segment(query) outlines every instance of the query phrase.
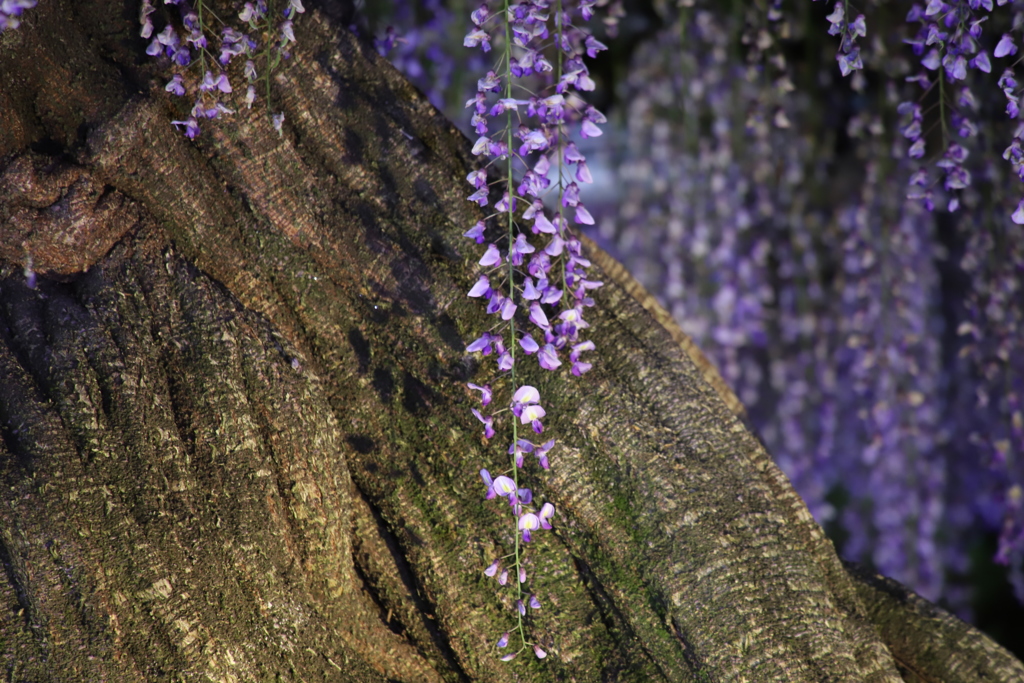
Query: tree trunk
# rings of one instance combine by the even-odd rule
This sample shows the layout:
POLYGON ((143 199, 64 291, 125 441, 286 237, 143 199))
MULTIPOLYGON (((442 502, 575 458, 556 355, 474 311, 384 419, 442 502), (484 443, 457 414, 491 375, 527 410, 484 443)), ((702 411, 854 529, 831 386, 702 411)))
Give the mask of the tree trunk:
POLYGON ((465 382, 487 377, 464 345, 490 324, 466 292, 476 278, 476 249, 459 235, 482 217, 466 196, 465 174, 473 162, 466 140, 384 61, 342 28, 348 20, 331 4, 303 16, 293 59, 274 76, 272 109, 287 116, 280 137, 260 106, 206 126, 193 143, 169 125, 183 113, 160 87, 167 76, 146 60, 135 22, 139 7, 47 0, 0 38, 0 564, 0 661, 7 681, 851 680, 1020 680, 1022 665, 978 632, 884 580, 847 571, 786 480, 736 414, 739 406, 709 368, 695 366, 677 328, 606 256, 594 251, 607 280, 589 317, 598 359, 583 381, 526 369, 525 376, 544 396, 555 447, 550 473, 526 470, 535 491, 558 508, 554 528, 533 542, 532 584, 545 602, 529 626, 553 656, 499 663, 493 643, 513 623, 511 607, 481 570, 513 544, 507 513, 484 497, 479 468, 501 469, 505 448, 483 441, 465 382), (33 289, 22 272, 30 264, 39 274, 33 289))

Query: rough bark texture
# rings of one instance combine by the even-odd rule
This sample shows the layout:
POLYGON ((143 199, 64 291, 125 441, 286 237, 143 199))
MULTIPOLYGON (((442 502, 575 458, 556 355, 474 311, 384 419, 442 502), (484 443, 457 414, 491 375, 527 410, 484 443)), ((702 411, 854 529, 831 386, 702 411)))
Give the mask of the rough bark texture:
POLYGON ((786 480, 738 417, 739 405, 709 367, 698 368, 673 324, 603 255, 608 281, 590 318, 599 356, 583 382, 527 369, 525 378, 540 389, 558 442, 550 474, 528 472, 534 491, 557 506, 556 529, 534 542, 532 574, 545 603, 530 625, 553 657, 498 663, 493 645, 512 615, 481 569, 509 549, 513 534, 499 505, 483 501, 478 469, 502 467, 503 448, 483 442, 464 381, 486 377, 463 343, 489 324, 464 294, 475 279, 475 250, 458 235, 480 217, 464 198, 471 159, 466 141, 398 74, 343 29, 334 8, 309 8, 291 65, 274 77, 274 108, 287 114, 283 137, 275 134, 263 109, 244 110, 189 142, 168 124, 183 114, 165 96, 136 36, 137 7, 49 0, 0 41, 0 560, 0 663, 9 681, 567 680, 820 681, 977 680, 1016 680, 1024 667, 982 635, 894 587, 847 571, 786 480), (34 290, 21 274, 29 256, 40 275, 34 290))

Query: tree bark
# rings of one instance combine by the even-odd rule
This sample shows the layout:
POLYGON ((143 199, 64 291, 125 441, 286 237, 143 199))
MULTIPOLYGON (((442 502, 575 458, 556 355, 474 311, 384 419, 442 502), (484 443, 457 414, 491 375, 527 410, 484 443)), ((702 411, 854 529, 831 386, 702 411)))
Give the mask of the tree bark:
POLYGON ((512 531, 499 505, 484 500, 479 468, 501 469, 505 448, 483 441, 465 382, 488 376, 463 344, 491 324, 465 293, 476 279, 475 248, 459 235, 482 216, 466 198, 465 174, 473 163, 466 140, 382 59, 348 33, 333 6, 309 8, 290 64, 274 75, 272 109, 287 116, 280 136, 260 106, 205 125, 201 138, 189 142, 168 123, 184 114, 162 91, 160 68, 146 61, 135 23, 138 7, 46 0, 0 41, 0 560, 0 662, 9 681, 572 680, 772 681, 1020 680, 1024 667, 982 635, 891 584, 846 569, 796 494, 740 418, 739 405, 709 367, 696 366, 678 328, 605 256, 593 250, 606 279, 590 318, 598 359, 583 381, 527 368, 522 374, 542 392, 557 445, 550 473, 527 470, 532 489, 556 505, 555 529, 532 543, 534 587, 545 602, 529 626, 553 656, 500 663, 493 643, 512 623, 512 610, 481 569, 511 548, 512 531), (39 274, 33 289, 22 272, 30 264, 39 274))

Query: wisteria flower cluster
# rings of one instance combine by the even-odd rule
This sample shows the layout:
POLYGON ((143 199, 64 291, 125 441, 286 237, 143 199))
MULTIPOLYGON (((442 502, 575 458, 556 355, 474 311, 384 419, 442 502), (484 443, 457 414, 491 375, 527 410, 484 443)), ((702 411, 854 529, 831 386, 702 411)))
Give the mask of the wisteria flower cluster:
MULTIPOLYGON (((972 118, 977 112, 978 105, 967 82, 969 69, 986 74, 991 73, 992 65, 987 50, 979 48, 986 16, 976 16, 977 12, 992 12, 992 0, 948 3, 933 0, 925 6, 913 5, 905 20, 919 24, 916 36, 906 41, 924 69, 906 78, 907 83, 917 83, 924 91, 918 101, 908 101, 901 104, 898 111, 903 118, 901 133, 911 143, 906 154, 912 159, 921 159, 925 154, 925 122, 920 102, 934 88, 938 89, 938 115, 944 150, 935 165, 944 177, 943 188, 948 196, 947 209, 952 212, 960 207, 959 191, 971 186, 971 175, 964 164, 969 154, 967 148, 952 139, 950 128, 966 143, 977 135, 977 127, 972 118)), ((909 198, 921 201, 928 210, 934 210, 934 200, 929 170, 923 166, 911 176, 909 198)), ((1003 52, 997 47, 994 56, 1003 56, 1003 52)))
MULTIPOLYGON (((568 129, 578 127, 581 138, 600 136, 605 117, 578 95, 596 87, 583 60, 606 47, 573 24, 573 18, 590 19, 595 1, 504 0, 494 11, 486 2, 472 12, 473 26, 463 44, 489 52, 498 45, 501 55, 495 68, 478 80, 476 95, 467 103, 477 137, 472 153, 504 164, 499 179, 491 182, 487 167, 474 170, 466 178, 473 188, 469 200, 488 207, 496 193, 492 216, 505 224, 500 239, 490 239, 486 220, 479 221, 464 234, 486 248, 478 264, 485 269, 467 295, 485 300, 487 313, 498 317, 494 327, 469 344, 467 351, 496 356, 497 366, 511 399, 509 469, 495 478, 486 468, 480 471, 489 498, 506 498, 516 525, 514 553, 495 561, 483 572, 504 587, 512 574, 519 648, 500 657, 507 662, 531 646, 538 659, 548 655, 540 644, 527 639, 524 622, 528 609, 540 609, 541 601, 534 593, 526 598, 525 547, 537 530, 550 529, 555 507, 548 501, 535 510, 533 491, 520 485, 519 474, 530 454, 544 470, 549 468, 554 439, 540 444, 519 437, 520 425, 542 435, 546 413, 537 389, 517 379, 517 355, 534 356, 542 369, 554 371, 568 362, 570 374, 580 376, 592 367, 582 354, 595 349, 593 341, 581 339, 580 333, 589 327, 583 312, 594 303, 588 293, 602 284, 587 277, 589 262, 582 254, 581 243, 570 231, 571 224, 590 225, 595 221, 579 197, 579 183, 593 182, 585 157, 568 137, 568 129), (557 189, 558 212, 550 218, 543 198, 557 189), (497 133, 489 129, 495 118, 504 124, 497 133), (536 246, 529 239, 531 234, 544 243, 536 246), (536 86, 539 93, 525 87, 524 82, 536 86), (521 221, 530 223, 529 231, 522 228, 521 221)), ((494 417, 473 408, 473 414, 483 423, 485 439, 495 437, 494 417)), ((491 404, 494 393, 490 385, 468 385, 480 394, 482 408, 491 404)), ((509 632, 497 639, 498 649, 509 646, 509 632)))
MULTIPOLYGON (((257 84, 262 79, 264 94, 269 107, 271 72, 290 56, 289 48, 295 41, 293 23, 297 15, 306 12, 300 0, 289 0, 279 16, 274 15, 267 0, 245 3, 237 18, 245 34, 234 26, 219 19, 203 0, 165 0, 165 4, 178 6, 180 24, 170 21, 157 33, 153 19, 156 9, 152 0, 142 0, 139 17, 141 26, 140 35, 150 41, 146 51, 149 56, 169 60, 174 72, 164 89, 173 95, 194 97, 194 103, 188 117, 171 123, 183 129, 187 137, 194 138, 200 133, 200 121, 235 113, 228 105, 228 96, 235 92, 229 72, 233 60, 237 57, 245 60, 240 74, 246 86, 244 97, 240 100, 249 109, 258 98, 257 84)), ((271 115, 274 127, 280 134, 284 118, 283 113, 271 115)))
MULTIPOLYGON (((924 91, 916 101, 905 101, 897 108, 901 119, 900 132, 909 143, 905 155, 916 161, 926 155, 926 138, 929 126, 922 110, 922 101, 937 88, 938 124, 941 128, 942 152, 934 165, 942 179, 942 187, 947 197, 946 207, 951 213, 961 206, 960 192, 971 185, 971 174, 965 163, 969 154, 967 144, 978 135, 978 127, 974 119, 980 107, 967 82, 970 71, 987 75, 992 73, 993 65, 987 50, 981 47, 986 41, 982 34, 984 26, 994 9, 993 0, 929 0, 925 5, 913 4, 906 17, 906 22, 919 25, 916 34, 906 41, 917 58, 922 69, 904 80, 918 84, 924 91), (953 141, 953 132, 962 142, 953 141)), ((866 25, 862 14, 852 24, 845 21, 844 3, 838 2, 829 18, 831 35, 842 35, 838 58, 843 76, 850 74, 851 37, 866 36, 866 25)), ((935 206, 934 186, 937 182, 927 167, 920 167, 910 178, 908 198, 921 201, 930 212, 935 206)), ((998 85, 1007 98, 1006 112, 1010 119, 1018 118, 1021 93, 1011 64, 999 78, 998 85)), ((1018 127, 1011 144, 1003 154, 1023 181, 1021 145, 1022 128, 1018 127)), ((992 51, 993 59, 1010 58, 1018 51, 1013 36, 1008 33, 1002 35, 992 51)), ((1024 198, 1010 217, 1017 223, 1024 223, 1024 198)), ((862 68, 863 64, 857 51, 855 68, 862 68)), ((1008 0, 1000 0, 997 5, 1005 5, 1008 0)))
POLYGON ((858 37, 865 37, 867 33, 864 14, 859 14, 851 22, 846 15, 846 2, 836 1, 832 12, 827 18, 830 24, 828 34, 840 36, 840 45, 837 55, 837 61, 842 75, 847 76, 854 72, 863 68, 863 62, 860 55, 860 49, 856 42, 858 37))
MULTIPOLYGON (((960 338, 959 366, 946 369, 958 387, 969 387, 967 400, 952 400, 970 420, 957 420, 958 428, 948 438, 953 447, 975 455, 973 471, 953 459, 949 466, 960 482, 971 482, 971 494, 955 489, 947 496, 952 520, 982 517, 986 526, 1000 527, 998 561, 1012 566, 1010 575, 1019 598, 1024 602, 1024 516, 1020 502, 1024 471, 1019 464, 1024 445, 1020 404, 1024 347, 1019 322, 1022 317, 1019 293, 1024 272, 1020 225, 1024 225, 1024 200, 1017 185, 1014 211, 999 207, 1004 174, 982 157, 995 136, 990 132, 1001 128, 1012 131, 1002 155, 1014 173, 1010 177, 1024 182, 1024 123, 1019 123, 1023 91, 1015 74, 1020 26, 1024 25, 1024 3, 1014 0, 932 0, 911 6, 905 20, 918 29, 906 42, 921 68, 905 77, 905 82, 923 88, 919 98, 899 103, 900 135, 907 144, 893 147, 913 163, 925 157, 929 135, 938 125, 942 147, 931 168, 924 165, 910 171, 908 198, 933 211, 941 192, 947 211, 969 208, 963 224, 964 253, 959 264, 972 283, 961 303, 966 318, 954 325, 960 338), (999 113, 1003 100, 1008 127, 980 117, 999 113), (987 463, 988 473, 979 474, 976 463, 987 463), (980 140, 979 131, 987 125, 987 140, 980 140), (989 202, 981 203, 981 191, 986 192, 989 202), (975 97, 979 89, 989 96, 975 97)), ((962 547, 945 560, 946 566, 966 571, 962 547)))
POLYGON ((0 33, 7 29, 17 29, 21 22, 20 17, 25 9, 30 9, 36 6, 38 0, 0 0, 0 33))

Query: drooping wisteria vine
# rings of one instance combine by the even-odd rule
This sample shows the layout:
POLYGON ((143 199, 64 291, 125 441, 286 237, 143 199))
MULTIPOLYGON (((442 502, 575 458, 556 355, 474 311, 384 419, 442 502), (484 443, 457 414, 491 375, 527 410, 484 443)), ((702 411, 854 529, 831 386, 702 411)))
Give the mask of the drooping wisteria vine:
POLYGON ((588 279, 580 241, 571 233, 572 224, 589 225, 595 222, 579 196, 579 183, 593 182, 586 160, 570 136, 573 131, 584 137, 600 136, 604 116, 580 97, 595 87, 584 61, 606 47, 573 23, 591 19, 594 1, 506 1, 480 5, 472 14, 473 29, 465 36, 465 46, 499 54, 495 67, 478 80, 476 95, 467 103, 477 137, 472 153, 490 161, 466 177, 474 190, 467 198, 483 207, 493 206, 493 214, 468 229, 464 235, 487 247, 478 263, 484 270, 467 295, 486 301, 486 312, 499 320, 467 347, 468 351, 496 355, 498 375, 492 384, 469 384, 469 388, 480 393, 481 408, 488 408, 497 392, 507 407, 486 416, 476 407, 471 411, 483 423, 486 440, 496 437, 495 419, 505 413, 512 413, 499 427, 509 444, 501 475, 493 476, 486 467, 480 471, 488 499, 500 498, 507 502, 513 534, 510 553, 493 561, 483 572, 509 590, 505 601, 513 610, 515 625, 496 640, 498 649, 519 645, 500 657, 507 662, 529 647, 539 659, 548 656, 540 638, 527 634, 527 611, 541 609, 541 599, 529 590, 526 549, 536 531, 550 529, 555 510, 551 502, 540 503, 520 479, 529 454, 544 471, 549 468, 554 439, 536 443, 520 434, 528 427, 537 435, 543 434, 545 411, 537 388, 523 383, 518 368, 524 357, 533 356, 543 370, 556 371, 568 362, 569 374, 580 376, 592 367, 582 354, 596 347, 580 335, 587 327, 585 309, 594 304, 588 293, 602 283, 588 279), (555 194, 558 208, 550 218, 544 200, 548 194, 555 194))

